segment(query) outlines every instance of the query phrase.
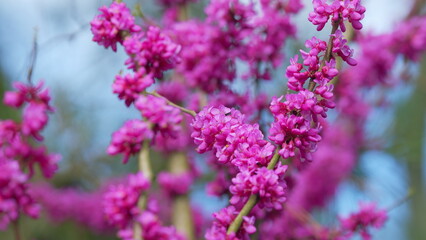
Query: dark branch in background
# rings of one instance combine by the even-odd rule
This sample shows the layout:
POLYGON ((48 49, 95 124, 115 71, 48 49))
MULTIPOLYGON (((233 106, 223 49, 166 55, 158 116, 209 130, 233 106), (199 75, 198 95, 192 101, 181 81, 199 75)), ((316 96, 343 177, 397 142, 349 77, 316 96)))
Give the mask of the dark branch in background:
POLYGON ((422 11, 426 3, 426 0, 415 0, 413 5, 409 13, 406 18, 407 19, 409 19, 417 15, 421 14, 422 11))
POLYGON ((13 221, 13 230, 15 238, 15 240, 21 240, 21 236, 19 224, 19 219, 17 219, 13 221))
POLYGON ((32 51, 31 51, 29 68, 28 69, 27 80, 31 85, 32 83, 32 77, 34 69, 36 63, 38 47, 37 40, 37 34, 38 30, 36 27, 34 30, 33 45, 32 51))

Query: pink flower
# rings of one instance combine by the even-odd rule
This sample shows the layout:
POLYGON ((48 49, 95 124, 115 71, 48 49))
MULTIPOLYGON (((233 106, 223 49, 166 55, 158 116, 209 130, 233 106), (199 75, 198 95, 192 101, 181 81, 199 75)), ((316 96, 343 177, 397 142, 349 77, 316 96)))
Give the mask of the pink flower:
POLYGON ((152 139, 153 133, 149 128, 147 123, 140 120, 130 120, 124 123, 124 125, 117 131, 113 133, 111 142, 107 149, 107 153, 111 155, 124 154, 123 163, 127 163, 128 160, 131 155, 138 153, 141 149, 144 140, 152 139))
POLYGON ((35 202, 31 195, 28 192, 28 187, 26 181, 28 180, 28 176, 21 172, 20 167, 17 161, 7 159, 3 159, 0 155, 0 229, 5 230, 10 222, 17 220, 22 212, 33 218, 37 218, 39 213, 39 206, 35 202))
POLYGON ((369 234, 367 229, 370 227, 378 228, 382 227, 388 218, 386 210, 379 210, 374 203, 369 204, 361 203, 359 212, 352 214, 346 218, 341 218, 340 220, 343 230, 348 231, 346 236, 350 237, 359 230, 361 235, 364 240, 371 240, 371 235, 369 234))
POLYGON ((35 86, 30 84, 26 85, 19 82, 15 82, 14 87, 18 90, 15 92, 6 92, 3 100, 5 104, 12 107, 17 108, 21 107, 24 103, 28 103, 23 112, 23 119, 22 123, 21 130, 24 135, 29 135, 33 136, 37 140, 42 142, 43 138, 39 132, 44 129, 48 121, 48 117, 47 113, 54 111, 53 107, 49 105, 50 99, 49 93, 48 89, 43 89, 43 81, 41 81, 35 86))
POLYGON ((215 219, 211 228, 206 232, 205 237, 208 240, 216 240, 220 239, 227 240, 250 240, 249 234, 252 234, 256 232, 256 227, 254 226, 255 218, 247 216, 243 217, 243 222, 240 228, 237 233, 227 234, 227 230, 230 225, 235 218, 238 213, 234 206, 229 206, 212 215, 215 219))
POLYGON ((53 111, 53 108, 49 105, 50 99, 49 91, 47 88, 43 90, 43 86, 44 82, 40 81, 36 86, 29 84, 27 85, 23 83, 19 82, 14 82, 13 85, 17 91, 15 92, 10 91, 6 92, 3 101, 5 104, 11 107, 18 108, 22 106, 26 102, 39 102, 45 104, 50 111, 53 111))
POLYGON ((209 151, 213 149, 214 145, 221 146, 225 146, 226 140, 227 135, 232 131, 241 125, 244 117, 240 112, 234 109, 230 109, 223 106, 215 107, 206 106, 202 111, 200 111, 194 119, 191 125, 193 129, 191 136, 194 140, 195 144, 198 145, 197 150, 199 153, 203 153, 209 151))
POLYGON ((364 18, 364 14, 366 10, 361 4, 361 0, 333 0, 332 4, 327 4, 327 0, 313 0, 314 7, 314 11, 309 14, 309 19, 314 25, 318 25, 317 29, 318 31, 322 30, 330 17, 334 22, 342 18, 340 22, 340 27, 343 32, 346 30, 343 21, 348 20, 352 25, 354 29, 359 30, 363 27, 360 21, 364 18))
POLYGON ((123 37, 124 32, 131 33, 139 32, 142 29, 134 23, 134 18, 124 2, 119 3, 113 2, 109 7, 103 6, 100 8, 101 14, 95 17, 91 22, 91 30, 93 34, 93 40, 106 48, 111 47, 115 52, 117 49, 117 43, 123 44, 123 37))
POLYGON ((53 176, 58 169, 58 164, 57 164, 61 158, 61 156, 57 154, 48 154, 46 148, 43 146, 37 148, 31 149, 31 153, 30 151, 28 159, 28 164, 30 172, 29 171, 29 176, 32 176, 34 173, 34 164, 37 163, 40 167, 41 170, 44 177, 49 178, 53 177, 53 176))
POLYGON ((194 180, 192 174, 188 172, 179 174, 175 174, 166 172, 162 172, 158 174, 157 180, 162 189, 166 191, 169 195, 180 195, 188 193, 189 190, 192 185, 194 180))
POLYGON ((86 192, 79 189, 68 188, 64 189, 56 189, 49 185, 45 184, 40 185, 31 185, 31 193, 38 202, 42 205, 42 209, 46 212, 51 222, 57 224, 62 222, 71 220, 85 227, 100 233, 104 233, 111 232, 112 226, 107 222, 103 212, 102 202, 104 189, 98 190, 94 192, 86 192))
POLYGON ((176 138, 181 130, 181 126, 182 116, 179 110, 175 107, 171 106, 162 98, 157 97, 150 95, 145 96, 141 95, 135 103, 136 108, 141 112, 142 116, 148 120, 152 125, 152 130, 156 133, 158 133, 175 138, 176 138))
POLYGON ((339 30, 338 29, 334 35, 333 33, 334 38, 333 39, 333 45, 332 52, 335 53, 341 57, 343 61, 346 61, 349 65, 354 66, 357 64, 356 60, 352 58, 353 54, 354 51, 347 44, 347 40, 343 38, 343 33, 339 30))
POLYGON ((315 95, 309 91, 305 90, 295 94, 287 94, 285 103, 280 100, 284 97, 277 98, 273 98, 270 109, 275 119, 271 126, 269 139, 281 146, 280 155, 284 158, 294 157, 297 149, 303 159, 311 160, 311 153, 316 150, 316 143, 322 139, 319 133, 321 126, 318 119, 326 117, 327 106, 330 107, 329 105, 325 106, 323 101, 318 101, 315 95))
POLYGON ((137 203, 139 198, 142 193, 149 188, 150 184, 146 178, 144 177, 142 173, 138 173, 133 175, 129 175, 126 184, 122 184, 110 187, 109 191, 105 193, 103 203, 105 216, 110 223, 120 229, 125 229, 129 227, 133 221, 137 219, 140 213, 137 203))
POLYGON ((186 21, 174 25, 174 33, 177 38, 177 42, 182 45, 182 49, 181 54, 182 62, 177 66, 176 70, 181 74, 191 87, 196 87, 210 93, 218 89, 226 89, 226 81, 232 81, 235 77, 235 64, 234 60, 235 56, 229 49, 230 48, 229 39, 227 35, 220 31, 218 27, 209 24, 193 21, 186 21))
POLYGON ((175 43, 157 27, 150 26, 146 34, 147 35, 139 34, 134 34, 124 40, 124 45, 126 52, 131 56, 126 62, 129 68, 139 72, 139 68, 144 69, 143 72, 157 78, 162 78, 163 72, 173 68, 181 61, 179 54, 181 46, 175 43))
POLYGON ((135 75, 127 74, 125 76, 117 75, 115 80, 112 86, 114 93, 118 94, 119 98, 125 101, 126 106, 130 106, 140 95, 143 91, 154 83, 154 78, 150 75, 146 75, 140 71, 139 71, 134 74, 135 75))
POLYGON ((49 110, 45 104, 41 103, 34 102, 30 102, 23 112, 22 133, 26 135, 31 135, 38 140, 43 140, 43 138, 39 133, 46 125, 48 121, 48 117, 47 114, 48 110, 49 110))
POLYGON ((169 226, 171 227, 166 227, 162 225, 161 221, 159 219, 156 215, 149 211, 145 211, 138 217, 137 221, 140 223, 142 230, 142 235, 144 240, 184 240, 185 238, 176 231, 175 227, 169 226))
POLYGON ((259 207, 264 208, 280 210, 286 199, 284 190, 286 187, 283 177, 287 167, 280 164, 273 170, 268 170, 265 166, 254 171, 242 171, 234 178, 232 180, 233 185, 231 185, 229 189, 232 195, 230 202, 231 204, 236 205, 240 203, 245 203, 251 194, 259 196, 259 207))

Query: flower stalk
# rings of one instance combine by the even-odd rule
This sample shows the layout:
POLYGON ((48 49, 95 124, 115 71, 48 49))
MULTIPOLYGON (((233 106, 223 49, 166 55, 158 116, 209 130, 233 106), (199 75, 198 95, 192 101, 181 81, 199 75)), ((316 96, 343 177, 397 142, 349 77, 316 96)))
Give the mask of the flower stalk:
MULTIPOLYGON (((248 200, 234 220, 229 227, 227 232, 228 234, 233 233, 238 231, 243 221, 243 217, 248 215, 252 209, 253 209, 256 204, 258 200, 258 196, 256 195, 251 195, 248 200)), ((273 155, 273 156, 267 167, 270 171, 271 170, 275 167, 278 162, 280 158, 278 151, 273 155)))
MULTIPOLYGON (((172 206, 172 223, 176 228, 180 232, 185 235, 186 239, 191 240, 195 240, 194 231, 194 227, 193 220, 191 212, 190 200, 188 194, 174 196, 172 206)), ((186 173, 189 169, 188 160, 184 152, 177 152, 172 154, 169 162, 170 172, 174 174, 181 174, 186 173)))
POLYGON ((164 99, 167 103, 169 105, 179 109, 182 112, 190 115, 194 117, 195 117, 197 113, 194 111, 178 105, 172 102, 163 96, 158 93, 159 92, 154 91, 152 92, 147 92, 148 95, 151 95, 160 98, 164 99))
MULTIPOLYGON (((153 178, 153 174, 150 161, 149 149, 150 141, 148 140, 144 140, 142 148, 140 152, 139 153, 138 158, 139 172, 140 170, 149 182, 152 182, 153 178)), ((148 196, 147 195, 145 191, 140 197, 138 201, 138 208, 142 211, 146 208, 148 196)), ((139 223, 135 223, 134 226, 134 239, 137 240, 143 240, 141 227, 139 223)))

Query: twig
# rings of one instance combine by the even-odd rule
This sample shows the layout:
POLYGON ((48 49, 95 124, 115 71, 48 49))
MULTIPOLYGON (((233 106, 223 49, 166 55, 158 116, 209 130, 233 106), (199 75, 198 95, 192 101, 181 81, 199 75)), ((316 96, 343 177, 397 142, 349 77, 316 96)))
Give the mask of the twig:
POLYGON ((153 92, 146 92, 146 94, 158 97, 164 99, 167 103, 169 105, 179 109, 179 110, 192 116, 195 117, 197 113, 194 111, 178 105, 172 102, 165 97, 161 95, 155 91, 153 92))
MULTIPOLYGON (((248 215, 253 208, 256 204, 258 200, 258 198, 257 194, 252 194, 237 216, 231 224, 228 229, 227 233, 229 234, 235 232, 237 232, 241 225, 243 220, 243 217, 248 215)), ((280 156, 278 152, 276 152, 273 157, 269 163, 267 167, 267 169, 271 170, 275 167, 279 160, 280 156)))
POLYGON ((32 83, 32 77, 36 61, 37 57, 38 44, 37 43, 37 33, 38 31, 36 27, 34 30, 33 43, 33 47, 31 52, 30 63, 28 70, 27 79, 27 80, 31 85, 32 83))
POLYGON ((386 209, 387 213, 388 212, 398 207, 404 203, 410 199, 408 198, 411 198, 414 193, 414 190, 413 189, 409 189, 408 193, 402 198, 394 203, 388 207, 386 209))

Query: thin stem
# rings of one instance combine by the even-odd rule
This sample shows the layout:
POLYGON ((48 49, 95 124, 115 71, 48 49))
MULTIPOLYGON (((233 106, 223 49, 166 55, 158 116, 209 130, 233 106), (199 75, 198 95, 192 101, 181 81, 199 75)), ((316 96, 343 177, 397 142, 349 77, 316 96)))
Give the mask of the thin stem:
POLYGON ((27 80, 31 85, 32 83, 32 77, 34 69, 36 62, 38 49, 37 38, 37 32, 38 32, 37 28, 34 29, 33 44, 33 49, 32 47, 30 62, 27 75, 27 80))
POLYGON ((21 240, 21 237, 19 225, 19 221, 18 219, 14 221, 13 222, 13 228, 15 239, 16 240, 21 240))
MULTIPOLYGON (((248 215, 253 208, 256 204, 258 200, 258 198, 257 194, 252 194, 237 216, 231 224, 228 229, 227 233, 229 234, 238 231, 243 221, 243 217, 248 215)), ((278 162, 280 158, 280 156, 278 152, 276 152, 269 163, 267 167, 270 171, 271 170, 275 167, 278 162)))
POLYGON ((159 27, 156 23, 151 20, 144 14, 143 13, 141 6, 139 3, 136 3, 133 11, 132 12, 133 16, 138 17, 139 17, 147 24, 151 26, 154 26, 159 27))
POLYGON ((251 195, 246 203, 241 210, 228 229, 227 233, 229 234, 238 231, 242 223, 244 215, 245 216, 247 216, 256 204, 258 200, 258 198, 257 194, 253 194, 255 195, 251 195))
POLYGON ((387 213, 388 212, 398 207, 410 199, 414 193, 414 190, 413 189, 409 189, 408 193, 402 198, 396 202, 392 204, 392 205, 386 208, 387 213))
POLYGON ((179 109, 180 111, 190 115, 194 117, 196 116, 196 112, 192 110, 186 108, 178 105, 172 102, 165 97, 161 95, 155 91, 153 92, 147 92, 147 94, 158 97, 164 99, 167 103, 169 105, 179 109))

